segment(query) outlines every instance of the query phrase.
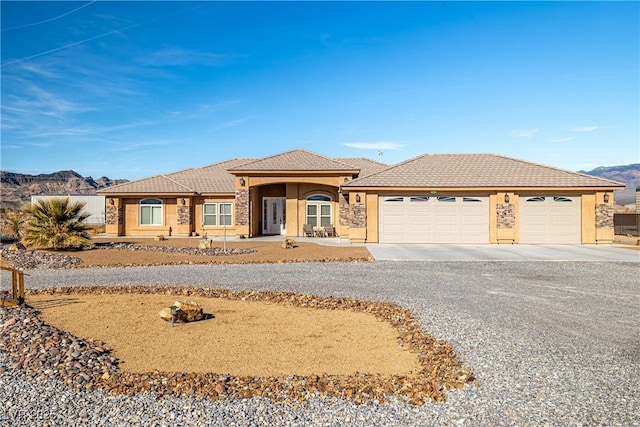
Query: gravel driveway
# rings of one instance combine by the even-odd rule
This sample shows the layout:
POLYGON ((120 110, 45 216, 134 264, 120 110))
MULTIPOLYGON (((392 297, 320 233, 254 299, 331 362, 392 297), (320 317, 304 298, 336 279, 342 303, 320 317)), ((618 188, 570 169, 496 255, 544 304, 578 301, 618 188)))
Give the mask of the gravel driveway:
POLYGON ((46 420, 56 425, 75 424, 83 416, 86 423, 96 425, 108 418, 112 425, 152 424, 203 425, 599 425, 640 426, 640 264, 632 262, 405 262, 380 261, 372 263, 336 264, 296 264, 138 267, 113 269, 29 270, 28 288, 64 285, 178 284, 237 289, 271 289, 395 302, 418 313, 425 328, 437 337, 449 341, 475 373, 478 380, 463 389, 451 392, 446 403, 428 403, 419 409, 392 402, 377 406, 357 406, 345 401, 314 399, 302 405, 278 404, 260 399, 230 402, 112 396, 97 392, 74 395, 59 385, 44 381, 27 382, 18 375, 0 374, 0 401, 11 402, 0 415, 0 423, 41 424, 46 420))

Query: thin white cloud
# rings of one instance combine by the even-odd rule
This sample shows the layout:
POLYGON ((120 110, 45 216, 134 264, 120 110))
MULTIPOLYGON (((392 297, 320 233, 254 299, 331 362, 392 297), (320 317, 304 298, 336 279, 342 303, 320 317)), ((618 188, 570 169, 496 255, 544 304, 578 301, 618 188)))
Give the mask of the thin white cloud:
POLYGON ((555 142, 557 143, 562 142, 566 142, 576 139, 573 137, 565 137, 561 138, 551 139, 550 142, 555 142))
POLYGON ((201 52, 175 47, 169 47, 155 52, 139 59, 142 64, 158 67, 167 66, 202 65, 207 65, 214 66, 221 65, 231 59, 238 57, 238 55, 232 54, 222 54, 205 52, 201 52))
POLYGON ((211 131, 215 131, 230 128, 239 126, 254 118, 251 116, 246 116, 248 117, 244 117, 236 119, 229 120, 225 122, 219 124, 211 129, 211 131))
POLYGON ((568 131, 575 132, 591 132, 597 130, 601 128, 600 126, 583 126, 585 127, 580 127, 568 129, 568 131))
POLYGON ((44 20, 31 23, 3 29, 1 31, 3 32, 8 31, 25 28, 42 24, 51 22, 62 18, 82 9, 96 2, 97 0, 92 1, 65 13, 55 16, 55 17, 44 20))
POLYGON ((535 134, 539 132, 539 129, 535 128, 533 129, 527 129, 513 130, 508 133, 507 132, 507 137, 516 138, 532 138, 535 134))
POLYGON ((342 143, 342 145, 353 148, 363 149, 370 150, 398 150, 404 147, 406 145, 403 143, 388 141, 378 141, 376 142, 348 142, 342 143))
POLYGON ((40 52, 32 55, 16 59, 11 60, 4 63, 0 64, 0 68, 16 63, 17 63, 53 53, 73 47, 81 45, 116 33, 123 32, 129 29, 139 26, 139 24, 133 24, 124 27, 106 32, 99 35, 82 40, 72 43, 56 48, 45 51, 40 52))

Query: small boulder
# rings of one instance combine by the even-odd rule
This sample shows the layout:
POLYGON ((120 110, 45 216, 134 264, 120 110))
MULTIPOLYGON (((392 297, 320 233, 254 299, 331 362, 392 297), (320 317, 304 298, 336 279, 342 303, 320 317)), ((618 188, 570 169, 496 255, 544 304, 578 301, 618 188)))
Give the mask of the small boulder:
POLYGON ((284 249, 295 248, 296 246, 296 241, 290 238, 286 238, 282 243, 282 248, 284 249))
MULTIPOLYGON (((172 305, 176 306, 175 321, 178 322, 188 322, 197 321, 203 319, 204 315, 202 307, 197 303, 189 301, 177 301, 172 305)), ((172 316, 171 311, 171 307, 167 307, 160 311, 160 317, 167 321, 171 321, 172 316)))
POLYGON ((198 246, 199 249, 212 249, 213 247, 213 240, 209 239, 203 239, 199 241, 198 246))

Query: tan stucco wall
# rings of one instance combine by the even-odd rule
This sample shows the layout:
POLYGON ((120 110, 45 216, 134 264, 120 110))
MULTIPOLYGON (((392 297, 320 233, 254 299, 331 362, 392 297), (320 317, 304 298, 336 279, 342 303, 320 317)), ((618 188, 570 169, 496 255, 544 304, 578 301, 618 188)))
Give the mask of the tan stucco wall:
POLYGON ((124 234, 128 236, 154 236, 158 235, 169 236, 171 235, 176 224, 176 210, 177 202, 176 198, 172 198, 150 197, 130 198, 124 198, 119 201, 123 205, 124 218, 124 222, 123 226, 124 234), (139 225, 140 219, 139 220, 140 209, 140 201, 147 198, 156 198, 162 200, 163 208, 163 220, 161 225, 139 225))
POLYGON ((236 235, 238 231, 235 225, 235 201, 234 197, 226 197, 219 198, 211 197, 200 197, 194 198, 193 221, 192 227, 201 237, 206 233, 207 236, 222 236, 226 233, 227 236, 236 235), (218 225, 214 226, 203 226, 203 210, 204 203, 230 203, 232 206, 232 214, 231 225, 226 227, 218 225))

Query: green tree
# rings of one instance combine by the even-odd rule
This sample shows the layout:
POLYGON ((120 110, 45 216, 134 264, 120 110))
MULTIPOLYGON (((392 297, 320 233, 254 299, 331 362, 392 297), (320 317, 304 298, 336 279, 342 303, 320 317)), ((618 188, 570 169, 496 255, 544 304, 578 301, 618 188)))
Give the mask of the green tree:
POLYGON ((69 198, 40 199, 28 209, 30 216, 23 241, 26 246, 44 247, 56 250, 77 249, 91 245, 89 230, 89 226, 84 222, 91 214, 81 212, 86 204, 82 202, 70 203, 69 198))

